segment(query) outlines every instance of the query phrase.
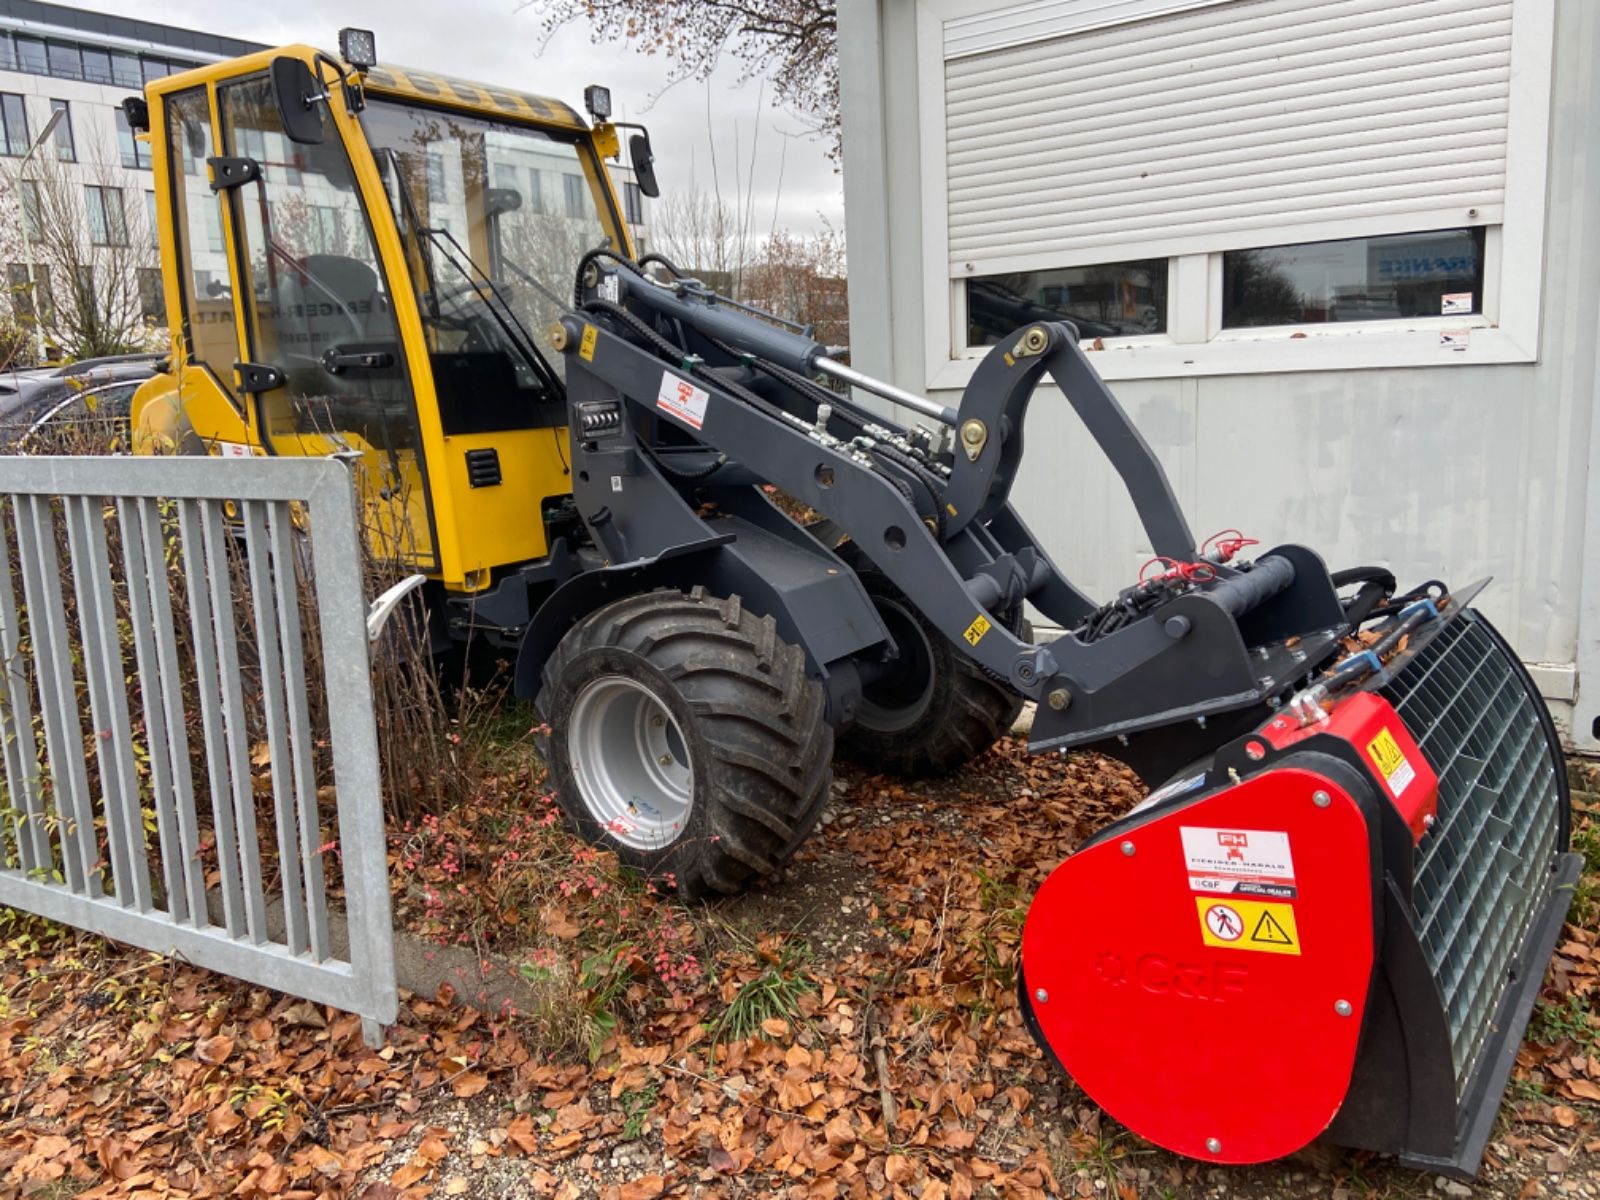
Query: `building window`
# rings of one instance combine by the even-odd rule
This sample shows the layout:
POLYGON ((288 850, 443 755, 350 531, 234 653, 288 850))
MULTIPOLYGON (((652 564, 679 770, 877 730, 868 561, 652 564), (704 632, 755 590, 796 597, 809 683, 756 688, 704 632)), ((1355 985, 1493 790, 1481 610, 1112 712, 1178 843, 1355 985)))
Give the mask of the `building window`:
POLYGON ((95 245, 114 246, 127 246, 127 232, 122 192, 120 188, 94 185, 86 185, 85 190, 90 242, 95 245))
POLYGON ((427 153, 425 161, 427 196, 430 204, 445 204, 448 200, 444 163, 442 157, 433 153, 427 153))
POLYGON ((81 50, 82 58, 83 76, 86 81, 103 84, 112 84, 116 83, 112 68, 110 53, 103 49, 85 46, 81 50))
POLYGON ((149 323, 159 323, 164 316, 164 303, 162 291, 162 276, 159 268, 138 268, 137 277, 142 317, 149 323))
POLYGON ((146 215, 150 245, 158 248, 160 243, 156 195, 154 190, 145 190, 145 201, 146 215))
POLYGON ((80 49, 77 44, 52 41, 47 44, 47 58, 51 75, 59 78, 81 80, 83 76, 83 68, 80 49))
POLYGON ((38 181, 24 179, 19 182, 23 225, 24 231, 29 238, 36 239, 40 238, 42 233, 41 204, 38 181))
POLYGON ((27 153, 30 143, 25 105, 22 97, 16 94, 0 93, 0 120, 4 126, 5 154, 12 156, 21 156, 27 153))
POLYGON ((1065 319, 1075 323, 1082 338, 1128 337, 1162 333, 1167 329, 1168 260, 1156 259, 986 276, 966 281, 969 346, 992 345, 1031 321, 1065 319))
POLYGON ((326 205, 313 205, 310 210, 312 218, 309 241, 313 252, 321 254, 337 254, 343 245, 341 214, 338 208, 326 205))
POLYGON ((61 161, 76 162, 75 144, 69 102, 53 98, 50 102, 52 112, 58 111, 62 114, 53 135, 58 157, 61 161))
POLYGON ((566 217, 580 219, 587 215, 588 192, 583 176, 564 172, 563 177, 565 208, 566 217))
POLYGON ((15 39, 18 68, 21 72, 42 75, 49 74, 44 41, 40 39, 18 35, 15 39))
POLYGON ((543 173, 537 168, 529 168, 529 183, 528 208, 531 213, 543 215, 547 211, 544 198, 543 183, 543 173))
POLYGON ((206 205, 203 209, 202 218, 206 232, 208 249, 215 254, 225 253, 224 237, 220 212, 215 205, 206 205))
POLYGON ((624 182, 622 187, 625 217, 625 221, 631 225, 642 225, 644 220, 643 211, 642 193, 638 184, 633 182, 624 182))
POLYGON ((7 270, 8 280, 8 288, 12 297, 12 307, 14 315, 19 321, 33 318, 34 312, 33 298, 28 265, 20 263, 10 263, 7 270))
POLYGON ((125 112, 119 106, 114 111, 122 167, 133 169, 148 169, 150 165, 149 146, 136 137, 128 122, 125 112))
POLYGON ((1233 328, 1478 314, 1482 311, 1485 231, 1481 227, 1325 241, 1223 253, 1223 328, 1233 328))
POLYGON ((37 289, 38 309, 45 319, 49 319, 55 314, 48 269, 42 265, 33 267, 33 283, 30 285, 29 266, 21 263, 10 263, 7 269, 8 285, 12 295, 13 314, 19 319, 32 319, 35 314, 34 293, 37 289))
POLYGON ((111 55, 111 71, 113 84, 120 87, 141 88, 143 83, 138 60, 134 55, 114 52, 111 55))
POLYGON ((16 70, 15 52, 11 34, 4 32, 0 32, 0 70, 16 70))

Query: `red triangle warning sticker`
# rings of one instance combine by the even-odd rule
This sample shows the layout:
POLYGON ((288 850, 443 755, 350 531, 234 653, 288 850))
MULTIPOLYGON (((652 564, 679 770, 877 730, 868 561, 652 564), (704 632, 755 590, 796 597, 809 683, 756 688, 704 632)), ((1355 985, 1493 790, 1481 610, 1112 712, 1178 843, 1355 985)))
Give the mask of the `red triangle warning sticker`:
POLYGON ((1252 941, 1276 945, 1293 945, 1294 941, 1269 911, 1263 911, 1251 936, 1252 941))

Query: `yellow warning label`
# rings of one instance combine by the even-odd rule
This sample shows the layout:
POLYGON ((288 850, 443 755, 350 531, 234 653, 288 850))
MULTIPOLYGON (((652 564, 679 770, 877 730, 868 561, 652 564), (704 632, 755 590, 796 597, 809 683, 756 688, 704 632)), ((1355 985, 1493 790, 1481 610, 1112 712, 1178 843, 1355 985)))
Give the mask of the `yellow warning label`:
POLYGON ((991 628, 991 623, 980 613, 964 631, 964 637, 971 645, 976 646, 991 628))
POLYGON ((592 361, 597 341, 597 327, 585 325, 580 344, 580 357, 586 361, 592 361))
POLYGON ((1209 946, 1296 955, 1301 953, 1293 906, 1289 904, 1209 896, 1196 898, 1203 943, 1209 946))
POLYGON ((1390 731, 1385 728, 1368 744, 1368 752, 1380 772, 1386 777, 1392 775, 1405 764, 1404 755, 1390 731))

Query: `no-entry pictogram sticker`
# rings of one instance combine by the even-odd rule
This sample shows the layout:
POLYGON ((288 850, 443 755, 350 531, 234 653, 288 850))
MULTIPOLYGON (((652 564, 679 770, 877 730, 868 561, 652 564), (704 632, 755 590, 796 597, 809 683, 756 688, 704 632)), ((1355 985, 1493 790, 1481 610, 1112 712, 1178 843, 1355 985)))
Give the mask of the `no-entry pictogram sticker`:
POLYGON ((1242 936, 1244 931, 1244 922, 1238 911, 1230 905, 1217 903, 1207 908, 1204 914, 1205 925, 1212 936, 1221 942, 1235 942, 1242 936))
POLYGON ((1225 903, 1206 897, 1196 897, 1202 941, 1205 945, 1247 951, 1294 955, 1301 954, 1300 939, 1293 906, 1287 903, 1234 898, 1225 903))

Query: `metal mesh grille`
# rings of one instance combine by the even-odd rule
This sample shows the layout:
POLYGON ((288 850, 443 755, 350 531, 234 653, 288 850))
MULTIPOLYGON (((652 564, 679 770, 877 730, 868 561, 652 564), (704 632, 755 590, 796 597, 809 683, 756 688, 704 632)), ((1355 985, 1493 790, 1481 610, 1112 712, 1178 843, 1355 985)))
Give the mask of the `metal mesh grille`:
POLYGON ((1440 779, 1437 820, 1418 848, 1412 919, 1444 1000, 1450 1030, 1458 1094, 1468 1081, 1489 1030, 1490 1019, 1508 982, 1509 965, 1548 886, 1559 826, 1559 771, 1540 720, 1538 699, 1475 613, 1469 613, 1436 636, 1383 689, 1440 779))

